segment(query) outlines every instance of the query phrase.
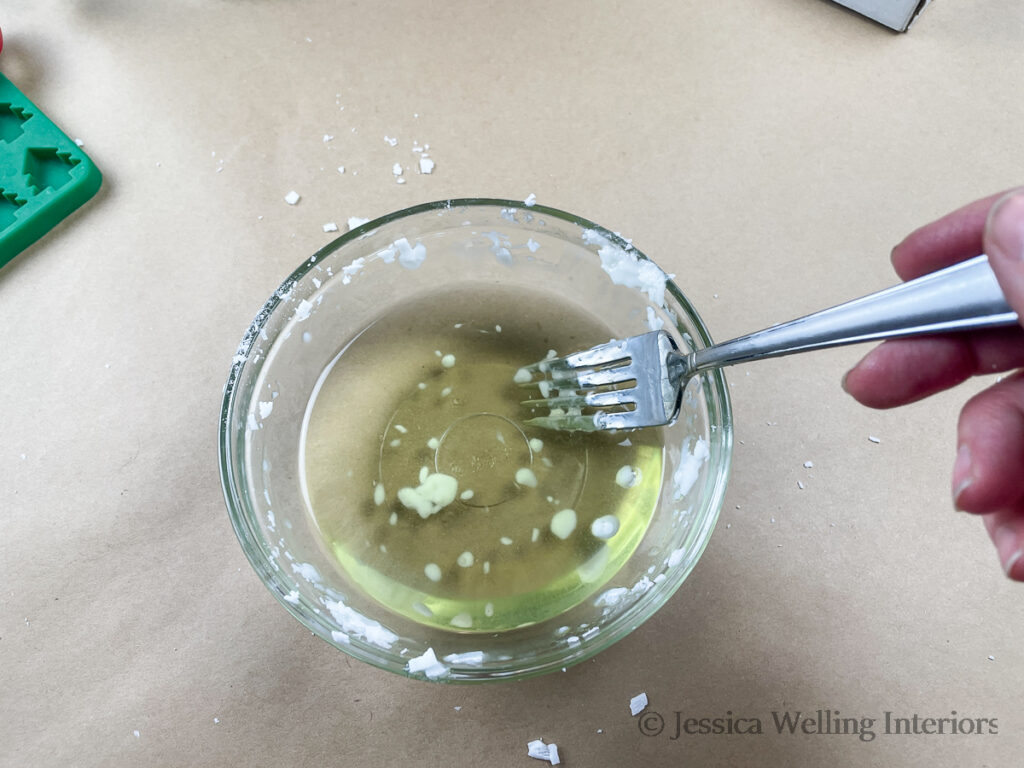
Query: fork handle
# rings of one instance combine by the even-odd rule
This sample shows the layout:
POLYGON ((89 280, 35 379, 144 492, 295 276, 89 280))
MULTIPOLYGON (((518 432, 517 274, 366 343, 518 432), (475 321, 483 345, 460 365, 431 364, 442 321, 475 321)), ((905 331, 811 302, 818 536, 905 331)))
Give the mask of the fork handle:
POLYGON ((693 352, 688 355, 687 365, 691 373, 752 360, 887 338, 946 333, 1017 324, 1018 316, 1008 304, 988 263, 987 255, 974 258, 872 294, 763 330, 693 352))

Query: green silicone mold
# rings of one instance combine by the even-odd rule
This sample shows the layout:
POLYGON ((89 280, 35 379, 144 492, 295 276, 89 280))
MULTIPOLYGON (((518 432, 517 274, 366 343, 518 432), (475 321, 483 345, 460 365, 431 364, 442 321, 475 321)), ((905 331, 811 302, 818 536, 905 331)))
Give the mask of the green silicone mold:
POLYGON ((40 238, 97 192, 102 182, 101 174, 87 155, 14 86, 0 74, 0 267, 5 264, 21 251, 40 238))

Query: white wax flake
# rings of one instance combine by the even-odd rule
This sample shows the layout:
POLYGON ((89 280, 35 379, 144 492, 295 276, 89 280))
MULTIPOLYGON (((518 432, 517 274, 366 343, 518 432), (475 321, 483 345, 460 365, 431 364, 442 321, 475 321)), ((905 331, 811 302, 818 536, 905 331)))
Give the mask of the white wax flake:
POLYGON ((519 485, 533 488, 537 487, 538 481, 533 471, 528 468, 519 468, 515 474, 515 482, 519 485))
POLYGON ((624 587, 609 588, 595 599, 594 604, 597 607, 610 607, 616 605, 629 591, 624 587))
POLYGON ((302 335, 302 342, 309 344, 312 340, 312 335, 309 331, 305 331, 302 335))
POLYGON ((421 466, 421 468, 418 477, 419 482, 422 484, 429 477, 430 473, 429 467, 425 466, 421 466))
POLYGON ((989 661, 994 661, 995 659, 994 655, 990 655, 987 657, 989 661))
POLYGON ((429 618, 433 616, 433 611, 423 603, 417 601, 412 604, 413 609, 422 615, 429 618))
POLYGON ((421 242, 417 241, 414 247, 406 238, 400 238, 392 244, 397 249, 399 264, 405 268, 411 270, 417 269, 424 262, 426 255, 426 248, 421 242))
POLYGON ((140 731, 138 730, 133 730, 132 733, 135 738, 140 738, 140 731))
POLYGON ((664 326, 664 321, 662 318, 658 317, 653 307, 649 306, 646 308, 647 324, 650 331, 660 331, 664 326))
POLYGON ((868 439, 871 442, 877 444, 881 442, 880 438, 879 438, 875 436, 869 436, 868 439))
POLYGON ((529 238, 526 244, 531 253, 535 253, 540 247, 539 243, 531 238, 529 238))
POLYGON ((797 481, 797 484, 798 488, 802 490, 805 489, 805 486, 803 482, 801 481, 797 481))
POLYGON ((285 195, 284 199, 287 204, 295 206, 299 201, 301 196, 296 191, 292 190, 285 195))
POLYGON ((393 526, 397 524, 398 518, 397 512, 392 512, 389 518, 389 524, 393 526))
POLYGON ((434 563, 427 563, 424 568, 424 572, 428 579, 434 582, 439 582, 443 576, 440 567, 434 563))
POLYGON ((451 354, 447 354, 442 357, 441 362, 442 366, 446 368, 451 368, 455 366, 456 360, 455 356, 451 354))
POLYGON ((336 232, 339 230, 338 225, 334 222, 328 222, 322 225, 323 232, 327 233, 336 232))
POLYGON ((423 155, 418 160, 420 173, 425 174, 431 174, 435 166, 435 162, 427 156, 423 155))
POLYGON ((349 264, 343 267, 342 270, 342 284, 347 285, 351 283, 352 278, 360 272, 365 267, 366 261, 366 257, 358 257, 349 264))
POLYGON ((273 401, 261 401, 258 403, 259 413, 260 419, 265 419, 271 414, 273 407, 273 401))
POLYGON ((560 765, 560 756, 558 750, 557 744, 551 743, 549 746, 549 763, 552 765, 560 765))
POLYGON ((546 744, 542 740, 538 739, 528 742, 527 746, 528 750, 528 756, 537 759, 547 761, 552 765, 559 765, 561 761, 556 743, 546 744))
POLYGON ((436 679, 447 675, 449 671, 448 667, 444 664, 437 660, 436 656, 432 648, 428 648, 422 655, 410 659, 406 665, 406 670, 412 674, 423 673, 428 679, 436 679))
POLYGON ((541 463, 548 468, 552 468, 554 465, 553 461, 549 457, 541 457, 541 463))
POLYGON ((484 575, 489 574, 490 570, 490 562, 488 561, 484 561, 482 568, 484 575))
MULTIPOLYGON (((455 665, 474 666, 480 666, 485 660, 485 656, 484 651, 469 651, 458 653, 453 653, 445 655, 442 659, 447 663, 455 665)), ((455 711, 461 710, 461 706, 456 706, 455 711)))
POLYGON ((417 385, 418 389, 422 390, 426 390, 427 388, 427 384, 423 382, 419 382, 417 385))
POLYGON ((312 564, 306 563, 291 563, 292 571, 310 583, 320 583, 321 578, 316 568, 312 564))
POLYGON ((614 515, 610 514, 598 518, 593 521, 591 525, 591 532, 593 536, 599 539, 606 540, 611 538, 618 532, 620 525, 618 518, 614 515))
POLYGON ((694 444, 691 453, 685 450, 673 475, 673 499, 678 500, 683 498, 691 489, 698 479, 701 467, 708 459, 710 455, 708 443, 701 437, 694 444))
POLYGON ((396 431, 402 434, 407 434, 408 430, 404 425, 396 424, 392 426, 396 431))
POLYGON ((384 140, 389 146, 394 147, 398 145, 398 139, 395 137, 390 137, 385 134, 384 140))
POLYGON ((530 207, 534 206, 537 202, 537 198, 534 193, 530 193, 523 201, 525 206, 530 207))
POLYGON ((74 138, 73 140, 77 147, 83 147, 84 145, 84 141, 80 138, 74 138))
POLYGON ((399 163, 394 163, 392 168, 392 172, 394 176, 399 177, 403 174, 403 166, 399 163))
POLYGON ((395 448, 399 447, 401 444, 401 440, 397 438, 390 441, 389 444, 390 447, 395 448))
POLYGON ((509 546, 513 544, 513 540, 512 538, 505 536, 500 537, 500 542, 502 545, 509 546))
POLYGON ((307 319, 310 315, 314 307, 312 303, 305 299, 302 299, 297 306, 295 312, 295 317, 296 321, 301 322, 307 319))
POLYGON ((635 486, 641 479, 641 474, 640 469, 629 465, 624 465, 617 471, 615 479, 616 484, 623 488, 627 489, 635 486))
POLYGON ((323 137, 323 143, 327 143, 334 140, 334 136, 329 134, 324 134, 323 137))
POLYGON ((292 604, 299 604, 299 594, 297 590, 291 590, 289 593, 283 596, 284 600, 292 604))
POLYGON ((629 704, 631 716, 635 716, 641 713, 649 704, 648 698, 645 692, 641 692, 641 693, 631 698, 629 704))
POLYGON ((459 498, 464 501, 467 501, 473 498, 474 494, 474 490, 468 489, 459 494, 459 498))
POLYGON ((527 368, 519 368, 513 377, 513 381, 520 384, 529 383, 532 379, 532 374, 527 368))
POLYGON ((368 218, 354 217, 349 217, 347 221, 349 231, 350 231, 370 221, 368 218))
POLYGON ((338 166, 337 169, 338 173, 342 175, 345 173, 345 166, 338 166))
POLYGON ((214 724, 219 724, 220 722, 219 718, 215 717, 213 719, 214 724))
POLYGON ((386 493, 383 484, 377 484, 374 489, 374 499, 375 505, 379 506, 383 504, 386 498, 386 493))
POLYGON ((456 561, 459 566, 465 568, 471 567, 475 560, 471 551, 465 551, 459 555, 456 561))
POLYGON ((531 438, 528 443, 530 450, 534 453, 538 453, 542 450, 544 445, 542 440, 538 438, 531 438))
POLYGON ((548 760, 549 756, 549 746, 539 739, 530 741, 527 745, 528 751, 528 756, 535 759, 548 760))
POLYGON ((577 521, 577 517, 576 512, 572 509, 563 509, 553 515, 550 525, 551 532, 559 538, 563 540, 567 539, 575 529, 577 521))
POLYGON ((502 331, 502 329, 501 325, 495 325, 494 327, 496 332, 499 333, 503 332, 502 331))
POLYGON ((487 602, 484 608, 484 613, 486 617, 493 617, 494 612, 494 608, 493 603, 487 602))
POLYGON ((394 643, 398 641, 398 636, 384 627, 378 622, 369 618, 341 602, 328 600, 324 602, 331 615, 340 626, 343 633, 350 638, 360 638, 371 644, 384 649, 390 649, 394 643))
POLYGON ((440 393, 441 397, 446 397, 451 394, 453 388, 449 387, 443 387, 440 393))
POLYGON ((435 451, 439 448, 440 442, 437 437, 431 437, 427 442, 427 447, 435 451))
POLYGON ((440 473, 432 473, 422 480, 417 488, 408 487, 402 488, 398 491, 398 499, 405 507, 416 511, 421 518, 425 519, 438 512, 455 500, 457 493, 457 481, 454 477, 440 473))
POLYGON ((666 564, 669 569, 674 568, 682 562, 686 553, 685 547, 681 547, 672 551, 667 559, 666 564))
POLYGON ((472 626, 472 617, 467 613, 459 613, 450 620, 450 625, 460 628, 467 629, 472 626))
POLYGON ((814 465, 812 461, 805 461, 803 465, 805 469, 806 468, 809 469, 814 467, 814 465))
POLYGON ((598 254, 601 260, 602 269, 609 275, 613 283, 637 289, 645 293, 656 306, 664 306, 665 285, 670 276, 665 274, 657 265, 646 259, 642 259, 631 249, 627 251, 594 230, 584 230, 582 237, 585 244, 598 246, 598 254))

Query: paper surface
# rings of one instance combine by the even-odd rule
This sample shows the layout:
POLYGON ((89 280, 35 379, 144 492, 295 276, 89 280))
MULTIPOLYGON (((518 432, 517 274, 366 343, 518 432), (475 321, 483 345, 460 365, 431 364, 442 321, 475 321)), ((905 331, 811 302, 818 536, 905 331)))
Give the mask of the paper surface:
POLYGON ((913 228, 973 199, 1022 182, 1024 102, 1008 73, 1024 71, 1024 7, 935 3, 909 36, 896 36, 832 5, 798 0, 658 3, 342 3, 40 2, 5 7, 0 69, 86 149, 105 175, 95 199, 0 271, 1 433, 0 764, 13 766, 356 765, 532 766, 528 741, 556 742, 564 766, 904 766, 1017 764, 1024 741, 1019 695, 1024 683, 1024 587, 1005 580, 979 520, 952 510, 949 488, 957 411, 982 381, 902 410, 873 413, 853 403, 838 383, 863 350, 847 349, 760 363, 729 371, 737 439, 731 484, 717 531, 691 578, 661 612, 616 646, 569 671, 507 686, 447 687, 408 680, 359 664, 308 633, 279 606, 247 564, 229 524, 219 486, 216 447, 221 391, 238 341, 263 301, 295 267, 333 236, 322 227, 451 196, 528 196, 620 231, 675 276, 717 339, 726 339, 893 283, 888 250, 913 228), (950 718, 987 719, 983 735, 884 734, 885 717, 950 718), (687 720, 728 721, 762 722, 763 734, 687 733, 687 720), (821 733, 836 718, 856 718, 861 734, 821 733), (646 714, 630 717, 629 700, 643 690, 650 700, 646 714), (415 141, 437 165, 419 174, 415 141))

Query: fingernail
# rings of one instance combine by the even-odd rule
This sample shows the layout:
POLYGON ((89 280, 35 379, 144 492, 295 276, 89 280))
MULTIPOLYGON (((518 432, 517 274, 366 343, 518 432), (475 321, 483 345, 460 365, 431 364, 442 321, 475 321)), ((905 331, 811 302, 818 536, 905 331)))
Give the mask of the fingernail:
MULTIPOLYGON (((1006 575, 1012 578, 1022 578, 1022 573, 1015 573, 1015 568, 1021 560, 1024 554, 1018 544, 1017 534, 1014 529, 1009 526, 1003 525, 995 530, 993 534, 993 540, 1003 568, 1006 575)), ((1018 566, 1016 570, 1022 570, 1018 566)))
POLYGON ((843 376, 841 380, 841 387, 843 391, 849 393, 849 391, 847 388, 847 379, 852 369, 846 372, 843 376))
POLYGON ((1001 260, 1016 262, 1024 261, 1024 191, 1019 190, 1003 196, 990 210, 986 224, 986 231, 989 255, 1001 260))
POLYGON ((956 457, 953 469, 953 496, 954 504, 959 510, 959 497, 970 485, 972 481, 971 470, 971 453, 968 444, 964 444, 959 447, 956 457))

